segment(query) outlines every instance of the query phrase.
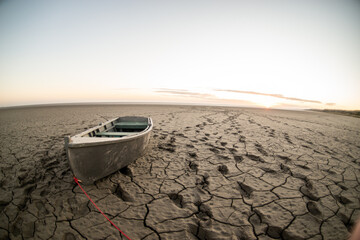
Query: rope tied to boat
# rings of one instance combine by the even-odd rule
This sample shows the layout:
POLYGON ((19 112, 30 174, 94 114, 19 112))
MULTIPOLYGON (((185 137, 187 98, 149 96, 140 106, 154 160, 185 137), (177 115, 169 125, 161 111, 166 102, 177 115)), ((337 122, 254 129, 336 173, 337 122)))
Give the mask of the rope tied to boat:
POLYGON ((129 240, 132 240, 123 232, 108 218, 99 208, 95 203, 85 191, 82 187, 79 182, 81 180, 79 180, 75 177, 74 176, 74 180, 84 193, 87 197, 92 203, 96 208, 110 223, 123 235, 129 240))

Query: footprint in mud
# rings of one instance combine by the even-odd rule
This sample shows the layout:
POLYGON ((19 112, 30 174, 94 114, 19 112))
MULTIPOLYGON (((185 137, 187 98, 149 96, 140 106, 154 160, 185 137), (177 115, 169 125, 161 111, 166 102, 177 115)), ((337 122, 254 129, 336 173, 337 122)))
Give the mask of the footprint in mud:
POLYGON ((199 179, 199 177, 196 181, 196 185, 199 185, 203 187, 206 187, 211 183, 207 180, 209 179, 209 175, 207 174, 203 175, 205 176, 201 176, 203 177, 199 179))
POLYGON ((299 167, 306 170, 307 170, 311 169, 305 165, 301 165, 295 164, 295 166, 299 167))
POLYGON ((285 163, 287 163, 291 161, 291 159, 289 157, 285 156, 277 155, 278 159, 279 157, 280 159, 285 161, 285 163))
POLYGON ((303 147, 308 149, 312 149, 312 148, 306 145, 300 145, 303 147))
POLYGON ((341 189, 346 191, 347 189, 348 191, 348 187, 344 186, 343 183, 337 183, 336 185, 340 187, 341 189))
POLYGON ((196 215, 199 219, 205 221, 213 217, 213 215, 210 207, 206 205, 202 204, 198 205, 199 211, 196 215))
POLYGON ((275 130, 273 129, 271 129, 269 135, 271 137, 275 137, 275 130))
POLYGON ((338 195, 334 195, 334 198, 339 202, 344 205, 348 204, 353 202, 353 201, 344 196, 338 195))
POLYGON ((263 163, 265 163, 265 161, 260 157, 255 155, 249 154, 248 153, 247 157, 252 160, 255 161, 263 163))
POLYGON ((248 185, 244 182, 238 182, 240 189, 241 194, 244 196, 249 198, 254 190, 251 186, 248 185))
POLYGON ((307 208, 310 213, 315 216, 321 216, 322 214, 318 207, 317 203, 312 201, 311 201, 307 203, 307 208))
MULTIPOLYGON (((40 193, 41 198, 42 197, 46 196, 51 192, 49 190, 45 189, 46 190, 42 190, 40 193)), ((76 184, 76 183, 75 182, 75 184, 76 184)))
POLYGON ((164 150, 170 152, 175 152, 175 147, 173 145, 169 144, 159 144, 158 147, 159 149, 164 150))
POLYGON ((219 153, 220 151, 217 149, 213 147, 214 148, 210 148, 209 150, 215 153, 219 153))
POLYGON ((238 155, 234 155, 234 160, 238 163, 242 162, 244 158, 243 157, 243 156, 238 155))
POLYGON ((76 237, 74 236, 75 235, 69 232, 68 232, 64 234, 63 239, 66 240, 76 240, 76 237))
POLYGON ((284 133, 284 135, 285 139, 288 143, 293 144, 293 143, 290 138, 288 134, 289 133, 284 133))
POLYGON ((189 164, 189 168, 192 170, 197 171, 198 169, 198 164, 194 162, 190 161, 189 164))
POLYGON ((268 154, 264 149, 261 144, 256 143, 255 146, 256 148, 262 155, 267 156, 268 156, 268 154))
POLYGON ((237 152, 237 149, 235 148, 228 148, 229 151, 233 154, 237 152))
POLYGON ((266 167, 260 167, 260 169, 267 173, 274 174, 278 173, 277 172, 276 170, 266 167))
POLYGON ((122 186, 118 185, 117 186, 114 192, 112 193, 116 196, 122 200, 126 202, 132 202, 133 200, 133 199, 129 193, 122 188, 120 187, 122 186))
POLYGON ((227 144, 227 142, 220 142, 221 146, 226 146, 227 144))
POLYGON ((194 152, 188 152, 188 155, 193 158, 196 158, 197 156, 198 155, 194 152))
POLYGON ((191 127, 187 126, 189 127, 186 127, 184 131, 190 131, 191 129, 191 127))
POLYGON ((182 208, 183 208, 182 201, 183 203, 183 196, 180 195, 176 193, 172 193, 168 194, 168 196, 173 202, 177 207, 182 208))
MULTIPOLYGON (((310 199, 314 201, 318 201, 320 198, 317 191, 314 187, 314 185, 312 181, 308 181, 307 179, 304 179, 306 183, 305 184, 304 186, 300 187, 300 192, 304 195, 310 199)), ((336 199, 336 196, 335 197, 336 199)))
POLYGON ((162 139, 162 140, 166 139, 167 135, 165 134, 161 134, 160 139, 162 139))
POLYGON ((229 171, 227 166, 225 165, 221 165, 218 167, 218 171, 222 174, 224 175, 228 173, 229 171))
POLYGON ((229 160, 231 158, 225 155, 219 155, 217 156, 221 159, 229 160))
POLYGON ((329 170, 324 170, 327 172, 332 175, 338 174, 336 172, 331 169, 327 169, 329 170))

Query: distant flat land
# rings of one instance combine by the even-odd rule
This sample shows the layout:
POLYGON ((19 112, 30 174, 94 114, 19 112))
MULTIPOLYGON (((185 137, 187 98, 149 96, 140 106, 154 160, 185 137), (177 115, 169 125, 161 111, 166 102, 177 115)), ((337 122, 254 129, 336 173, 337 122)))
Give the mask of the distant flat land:
POLYGON ((114 117, 136 115, 153 117, 154 128, 146 154, 127 167, 91 185, 83 187, 100 208, 114 223, 132 239, 336 239, 345 239, 355 221, 360 217, 360 119, 339 115, 310 111, 289 111, 220 107, 186 106, 116 105, 80 106, 56 106, 0 109, 0 239, 121 239, 121 235, 95 208, 74 182, 64 149, 64 136, 74 135, 114 117))
POLYGON ((337 114, 342 115, 355 117, 360 118, 360 110, 351 111, 343 110, 334 110, 328 109, 320 110, 316 110, 312 109, 312 111, 317 111, 321 112, 337 114))

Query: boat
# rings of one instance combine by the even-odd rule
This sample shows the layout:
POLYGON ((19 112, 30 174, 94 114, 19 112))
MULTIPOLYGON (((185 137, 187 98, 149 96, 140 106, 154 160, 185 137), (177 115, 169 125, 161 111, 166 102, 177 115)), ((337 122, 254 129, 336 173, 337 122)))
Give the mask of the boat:
POLYGON ((150 139, 150 134, 153 127, 153 123, 151 117, 139 117, 127 116, 115 118, 83 132, 73 136, 69 136, 65 137, 65 147, 68 160, 71 169, 75 177, 84 184, 91 184, 98 180, 115 172, 128 165, 143 155, 150 139))

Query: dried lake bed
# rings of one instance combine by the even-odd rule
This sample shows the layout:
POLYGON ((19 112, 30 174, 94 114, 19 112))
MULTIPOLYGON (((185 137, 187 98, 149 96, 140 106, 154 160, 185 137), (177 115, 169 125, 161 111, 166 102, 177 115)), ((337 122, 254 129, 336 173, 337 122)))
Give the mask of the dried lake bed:
POLYGON ((64 146, 64 136, 76 134, 114 117, 135 115, 152 117, 155 125, 146 154, 127 167, 93 184, 83 187, 100 208, 116 225, 132 239, 320 239, 346 239, 352 226, 360 216, 360 118, 318 112, 273 110, 221 107, 142 105, 83 105, 79 106, 55 106, 0 109, 0 239, 126 239, 95 208, 74 181, 66 157, 64 146))

